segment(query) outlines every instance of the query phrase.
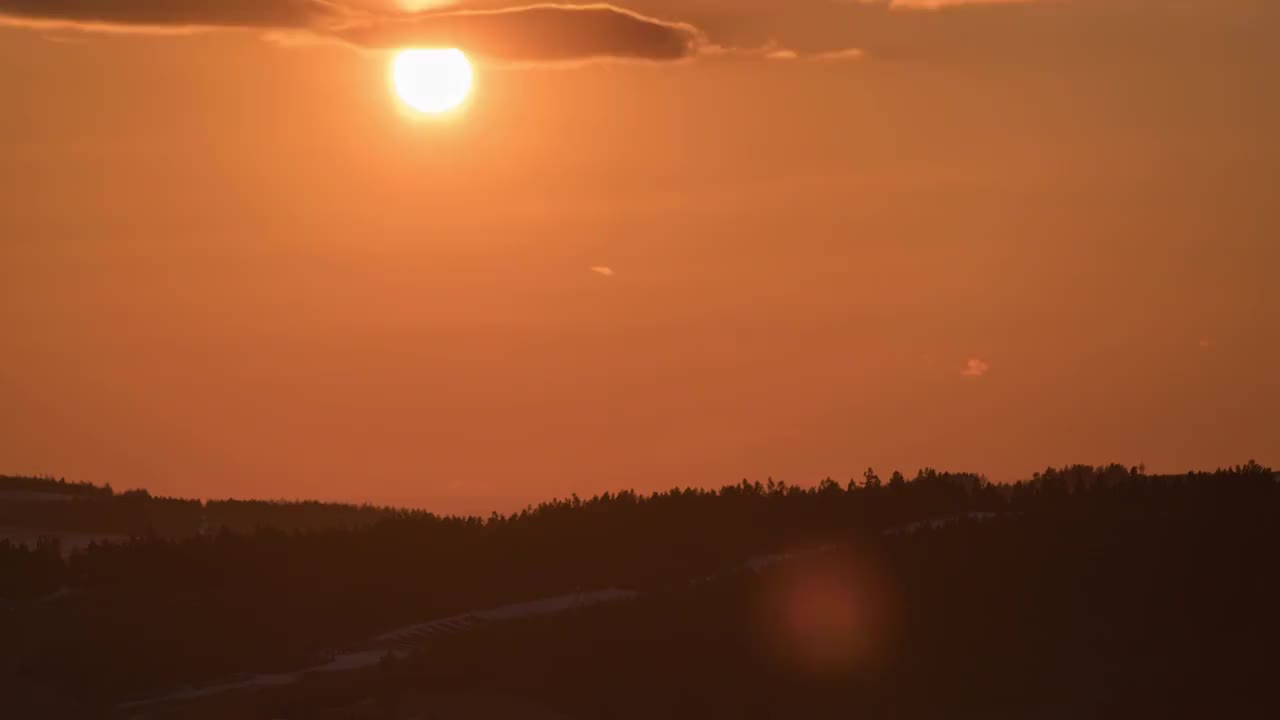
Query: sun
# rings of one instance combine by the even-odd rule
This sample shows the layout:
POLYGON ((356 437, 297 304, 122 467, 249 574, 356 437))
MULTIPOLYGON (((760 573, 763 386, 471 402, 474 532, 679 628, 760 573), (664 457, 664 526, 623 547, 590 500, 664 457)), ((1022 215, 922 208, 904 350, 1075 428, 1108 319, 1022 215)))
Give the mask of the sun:
POLYGON ((405 105, 418 112, 428 114, 444 113, 461 105, 469 94, 472 83, 472 68, 466 56, 459 49, 406 49, 397 53, 392 61, 391 70, 392 81, 396 94, 405 105))

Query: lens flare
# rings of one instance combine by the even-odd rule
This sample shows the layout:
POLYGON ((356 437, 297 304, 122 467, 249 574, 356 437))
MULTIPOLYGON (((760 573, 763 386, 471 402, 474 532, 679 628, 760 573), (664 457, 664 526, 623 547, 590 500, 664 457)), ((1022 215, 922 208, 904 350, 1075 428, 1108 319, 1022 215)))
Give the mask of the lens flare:
POLYGON ((797 670, 814 675, 839 674, 853 667, 874 665, 882 660, 892 624, 887 584, 871 559, 850 550, 843 549, 803 555, 764 575, 758 626, 770 654, 797 670))

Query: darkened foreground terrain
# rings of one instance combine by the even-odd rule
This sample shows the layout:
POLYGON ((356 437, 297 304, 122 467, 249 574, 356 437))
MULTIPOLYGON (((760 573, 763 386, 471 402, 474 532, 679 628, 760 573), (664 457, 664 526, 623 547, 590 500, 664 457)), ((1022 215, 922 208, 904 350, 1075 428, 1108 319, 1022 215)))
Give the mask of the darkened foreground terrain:
POLYGON ((747 482, 715 491, 678 490, 644 497, 629 492, 556 502, 485 520, 315 504, 220 506, 127 495, 27 478, 0 478, 1 525, 133 535, 127 542, 93 543, 68 555, 52 541, 33 548, 0 541, 0 710, 5 717, 54 718, 763 717, 1275 717, 1280 705, 1274 686, 1280 640, 1280 487, 1272 470, 1252 464, 1211 473, 1156 477, 1122 467, 1053 469, 1014 486, 994 486, 973 475, 922 471, 914 479, 866 477, 846 487, 828 480, 813 488, 747 482), (371 664, 183 699, 165 696, 184 687, 316 666, 351 648, 383 658, 371 664), (605 587, 622 600, 597 605, 471 624, 469 611, 605 587), (469 619, 391 643, 376 638, 398 626, 464 615, 469 619))

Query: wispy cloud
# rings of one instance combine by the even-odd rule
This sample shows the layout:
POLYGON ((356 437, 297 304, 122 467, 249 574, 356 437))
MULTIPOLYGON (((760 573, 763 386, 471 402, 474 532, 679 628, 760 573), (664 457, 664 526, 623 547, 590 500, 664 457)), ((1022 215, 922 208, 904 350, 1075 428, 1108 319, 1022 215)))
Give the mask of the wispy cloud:
POLYGON ((611 267, 605 266, 594 266, 589 269, 595 273, 607 277, 612 277, 615 275, 615 271, 611 267))
POLYGON ((987 361, 977 358, 972 358, 967 361, 965 367, 961 370, 961 375, 968 378, 980 378, 986 375, 990 369, 990 365, 987 361))

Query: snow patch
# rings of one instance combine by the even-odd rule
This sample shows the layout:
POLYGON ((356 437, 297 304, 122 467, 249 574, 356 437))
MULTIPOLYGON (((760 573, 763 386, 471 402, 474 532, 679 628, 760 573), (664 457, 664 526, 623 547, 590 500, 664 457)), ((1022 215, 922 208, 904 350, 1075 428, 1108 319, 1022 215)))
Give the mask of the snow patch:
POLYGON ((923 530, 938 530, 956 524, 965 519, 981 522, 993 519, 1002 515, 1002 513, 986 512, 971 512, 962 514, 913 522, 885 530, 881 533, 886 536, 892 536, 910 534, 923 530))

